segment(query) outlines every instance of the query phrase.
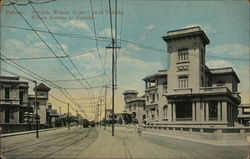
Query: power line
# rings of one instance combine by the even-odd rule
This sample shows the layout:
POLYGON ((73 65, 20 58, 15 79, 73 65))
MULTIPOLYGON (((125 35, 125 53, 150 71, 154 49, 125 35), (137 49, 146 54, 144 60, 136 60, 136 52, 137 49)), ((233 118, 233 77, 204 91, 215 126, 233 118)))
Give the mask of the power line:
MULTIPOLYGON (((39 75, 38 75, 35 73, 20 65, 13 61, 10 61, 19 67, 14 66, 14 65, 9 63, 5 61, 4 62, 6 63, 17 69, 26 74, 38 80, 46 83, 50 83, 49 85, 53 87, 54 88, 58 89, 62 92, 60 93, 63 93, 66 98, 70 100, 68 96, 64 93, 62 89, 64 89, 60 86, 59 86, 44 78, 39 75), (23 70, 20 69, 22 68, 23 70), (23 71, 24 70, 26 71, 23 71)), ((74 102, 71 100, 76 106, 80 104, 77 104, 77 102, 74 102)), ((15 75, 24 77, 24 76, 16 74, 13 75, 15 75)), ((67 94, 70 95, 65 89, 64 92, 65 90, 67 94)), ((6 56, 2 55, 0 56, 5 56, 3 57, 7 58, 6 56)), ((0 58, 1 60, 3 59, 1 58, 0 58)))
POLYGON ((95 51, 97 50, 91 50, 93 51, 89 51, 78 54, 72 55, 63 56, 59 56, 55 57, 56 56, 51 56, 37 57, 28 57, 16 58, 2 59, 5 60, 30 60, 41 59, 45 59, 58 58, 56 57, 61 58, 74 57, 90 53, 95 51))
POLYGON ((96 27, 94 15, 93 10, 92 0, 90 0, 90 4, 92 16, 93 25, 95 37, 96 46, 98 55, 99 58, 104 72, 105 75, 106 73, 102 60, 101 59, 101 58, 100 54, 99 49, 97 38, 96 27))
MULTIPOLYGON (((67 80, 50 80, 53 82, 68 82, 77 81, 74 79, 71 79, 67 80)), ((101 75, 98 75, 86 78, 84 79, 89 79, 87 80, 97 78, 105 75, 103 74, 99 74, 101 75)), ((78 78, 77 80, 84 80, 82 78, 78 78)))
MULTIPOLYGON (((120 42, 124 42, 125 43, 134 45, 139 47, 143 49, 146 49, 155 51, 164 53, 168 52, 166 50, 160 49, 150 46, 143 44, 138 43, 130 41, 120 38, 120 42)), ((206 55, 207 57, 218 58, 226 59, 236 61, 249 61, 250 59, 246 58, 229 57, 223 56, 210 55, 206 55)), ((54 35, 64 36, 68 37, 81 38, 86 38, 85 35, 74 34, 62 33, 55 33, 53 32, 54 35)), ((0 25, 2 27, 7 27, 11 28, 22 29, 32 31, 34 30, 31 29, 19 27, 10 26, 0 25)), ((97 37, 97 40, 106 41, 110 41, 110 38, 104 37, 97 37)), ((48 32, 40 30, 35 30, 35 31, 39 32, 48 33, 48 32)), ((95 38, 90 39, 93 40, 95 40, 95 38)))
POLYGON ((50 1, 38 2, 28 1, 27 3, 23 3, 21 4, 22 3, 11 2, 8 4, 4 4, 1 6, 8 6, 13 5, 22 6, 26 6, 31 3, 36 4, 43 4, 53 2, 57 0, 48 0, 50 1))

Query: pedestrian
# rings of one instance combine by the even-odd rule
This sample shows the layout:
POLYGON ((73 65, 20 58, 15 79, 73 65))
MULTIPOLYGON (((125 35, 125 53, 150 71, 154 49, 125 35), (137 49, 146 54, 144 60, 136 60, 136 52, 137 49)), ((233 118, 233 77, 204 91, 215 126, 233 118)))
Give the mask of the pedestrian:
POLYGON ((142 131, 141 126, 138 122, 137 132, 138 130, 138 135, 141 136, 142 131))

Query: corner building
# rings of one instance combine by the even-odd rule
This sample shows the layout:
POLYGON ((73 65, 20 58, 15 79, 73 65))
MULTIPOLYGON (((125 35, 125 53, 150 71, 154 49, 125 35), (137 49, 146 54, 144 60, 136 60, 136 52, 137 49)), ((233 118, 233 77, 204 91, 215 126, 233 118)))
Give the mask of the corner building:
POLYGON ((206 65, 205 59, 206 53, 206 45, 210 43, 210 41, 204 32, 200 27, 193 27, 191 28, 183 29, 179 30, 169 31, 166 36, 162 37, 167 44, 170 61, 170 66, 167 72, 167 89, 166 93, 163 93, 167 101, 166 106, 160 107, 160 111, 165 112, 159 114, 164 114, 164 121, 158 122, 156 124, 184 125, 201 126, 217 126, 221 127, 232 126, 237 123, 237 110, 241 100, 238 91, 238 84, 240 81, 232 67, 225 68, 209 69, 206 65))

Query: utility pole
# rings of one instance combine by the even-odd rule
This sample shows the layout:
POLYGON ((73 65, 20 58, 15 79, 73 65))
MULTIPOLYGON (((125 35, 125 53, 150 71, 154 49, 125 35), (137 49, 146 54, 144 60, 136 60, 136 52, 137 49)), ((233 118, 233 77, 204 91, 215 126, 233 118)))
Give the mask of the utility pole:
POLYGON ((61 116, 61 107, 59 107, 60 114, 61 116))
POLYGON ((77 127, 78 129, 78 124, 79 120, 78 115, 78 110, 76 110, 77 123, 77 127))
POLYGON ((115 51, 114 53, 115 49, 120 48, 120 47, 115 46, 115 40, 116 39, 112 38, 112 47, 105 47, 108 49, 112 49, 112 136, 114 136, 114 92, 115 86, 114 82, 115 72, 114 65, 115 67, 115 56, 114 58, 115 51))
POLYGON ((68 105, 68 113, 67 117, 68 125, 68 130, 70 130, 70 126, 69 115, 69 102, 68 105))
POLYGON ((107 96, 107 83, 105 86, 105 96, 104 101, 105 99, 104 103, 105 101, 105 110, 104 114, 105 112, 104 119, 105 129, 106 131, 106 105, 107 107, 106 102, 107 98, 106 100, 107 96))
POLYGON ((39 129, 38 122, 38 112, 37 99, 37 82, 36 81, 32 81, 35 83, 35 89, 34 87, 35 91, 35 103, 36 117, 36 138, 39 138, 39 134, 38 129, 39 129))
POLYGON ((102 127, 101 124, 102 126, 101 122, 102 124, 102 99, 99 100, 101 101, 100 104, 99 110, 100 120, 100 127, 102 127))

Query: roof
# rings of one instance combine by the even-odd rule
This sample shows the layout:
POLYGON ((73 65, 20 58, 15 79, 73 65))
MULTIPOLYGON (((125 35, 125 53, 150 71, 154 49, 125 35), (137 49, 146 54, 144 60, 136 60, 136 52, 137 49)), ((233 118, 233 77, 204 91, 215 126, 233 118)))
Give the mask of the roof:
POLYGON ((199 26, 195 26, 197 27, 193 27, 176 30, 170 31, 167 32, 167 36, 164 36, 162 37, 165 42, 167 42, 174 39, 182 38, 186 36, 200 36, 205 44, 209 44, 210 42, 210 41, 204 32, 199 26))
POLYGON ((167 72, 165 69, 164 71, 160 70, 159 73, 154 74, 147 76, 144 78, 143 79, 144 81, 156 78, 161 77, 167 77, 167 72))
POLYGON ((138 101, 145 101, 145 99, 143 98, 137 98, 129 100, 125 103, 128 103, 138 101))
POLYGON ((139 93, 135 90, 125 90, 123 94, 137 94, 139 93))
POLYGON ((239 84, 240 81, 237 75, 233 69, 232 67, 224 67, 226 68, 221 68, 209 69, 211 74, 213 75, 217 75, 215 76, 220 75, 233 75, 234 77, 237 81, 239 84))
POLYGON ((45 85, 46 84, 40 83, 36 88, 37 91, 49 91, 51 89, 45 85))

